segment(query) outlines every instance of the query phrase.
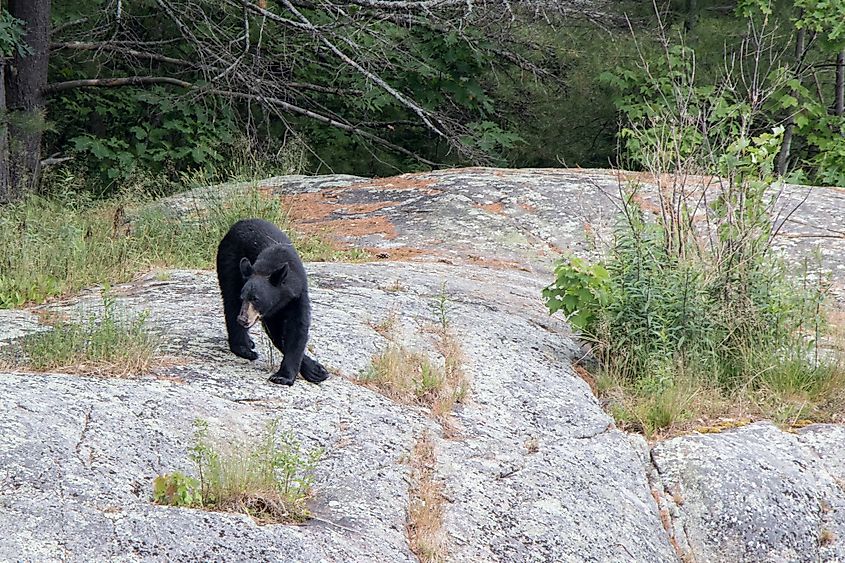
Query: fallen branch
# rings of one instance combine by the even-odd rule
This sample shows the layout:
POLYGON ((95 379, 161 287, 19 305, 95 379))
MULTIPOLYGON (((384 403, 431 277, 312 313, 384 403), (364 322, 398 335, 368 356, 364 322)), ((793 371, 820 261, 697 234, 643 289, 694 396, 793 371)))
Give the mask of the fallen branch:
POLYGON ((131 85, 166 84, 188 88, 192 88, 193 84, 181 80, 169 77, 158 77, 133 76, 129 77, 74 80, 49 84, 42 90, 43 95, 51 94, 75 88, 86 87, 117 87, 131 85))
POLYGON ((73 157, 69 156, 67 157, 49 157, 41 160, 39 165, 43 168, 60 164, 68 161, 73 160, 73 157))

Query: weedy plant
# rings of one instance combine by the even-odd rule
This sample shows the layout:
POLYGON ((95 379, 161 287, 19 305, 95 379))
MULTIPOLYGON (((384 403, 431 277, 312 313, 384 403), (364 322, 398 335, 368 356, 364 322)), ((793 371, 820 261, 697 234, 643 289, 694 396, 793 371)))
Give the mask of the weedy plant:
POLYGON ((706 147, 718 170, 716 195, 708 204, 708 186, 691 187, 689 167, 695 160, 683 138, 685 121, 664 115, 660 130, 648 129, 650 139, 667 137, 666 142, 642 145, 662 154, 652 157, 658 207, 655 220, 646 219, 640 187, 634 184, 621 189, 623 210, 605 261, 593 265, 574 257, 563 261, 556 267, 555 282, 542 291, 551 312, 563 311, 588 342, 601 367, 595 381, 615 418, 624 426, 653 436, 691 420, 724 416, 765 416, 787 424, 804 419, 831 420, 845 388, 845 378, 836 358, 820 353, 819 346, 829 330, 823 306, 829 283, 819 268, 789 266, 773 249, 773 240, 782 223, 774 221, 778 190, 774 169, 784 129, 750 138, 741 131, 736 140, 718 150, 706 147))
POLYGON ((119 375, 142 374, 150 368, 159 343, 158 338, 146 329, 147 313, 128 315, 120 311, 112 294, 105 288, 102 293, 103 305, 102 315, 92 315, 82 322, 75 322, 59 319, 54 321, 52 329, 26 336, 20 345, 28 367, 37 371, 55 371, 104 375, 119 375))
POLYGON ((292 435, 279 432, 279 421, 271 421, 260 438, 252 443, 215 443, 209 438, 208 423, 199 419, 194 422, 194 443, 188 452, 196 470, 196 477, 177 472, 157 476, 153 484, 153 501, 159 504, 200 508, 219 511, 245 513, 261 523, 302 523, 310 517, 306 502, 311 494, 315 468, 323 453, 322 449, 306 451, 292 435))

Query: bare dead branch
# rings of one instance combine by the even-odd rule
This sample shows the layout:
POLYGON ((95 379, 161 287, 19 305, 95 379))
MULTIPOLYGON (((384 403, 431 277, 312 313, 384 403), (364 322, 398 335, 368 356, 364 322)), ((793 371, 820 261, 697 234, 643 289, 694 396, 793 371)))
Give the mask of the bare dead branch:
POLYGON ((61 43, 51 43, 50 50, 59 50, 63 49, 93 51, 105 51, 116 52, 137 58, 152 60, 165 63, 183 66, 192 66, 195 64, 188 61, 145 51, 141 51, 134 49, 117 45, 107 42, 65 42, 61 43))
POLYGON ((191 83, 170 77, 131 76, 129 77, 73 80, 50 84, 42 91, 45 95, 82 87, 117 87, 135 85, 165 84, 189 88, 194 87, 191 83))

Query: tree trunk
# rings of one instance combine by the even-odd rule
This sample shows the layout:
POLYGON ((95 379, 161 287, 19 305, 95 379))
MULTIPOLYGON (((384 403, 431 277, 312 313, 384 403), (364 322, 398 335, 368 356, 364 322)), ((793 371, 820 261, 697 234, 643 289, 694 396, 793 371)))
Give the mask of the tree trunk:
POLYGON ((9 121, 9 155, 10 199, 16 199, 36 189, 40 170, 41 144, 45 104, 42 90, 47 85, 47 75, 49 48, 50 14, 51 9, 50 0, 8 0, 8 10, 11 15, 22 20, 25 25, 24 43, 31 49, 31 53, 23 56, 16 52, 5 74, 6 98, 9 121))
MULTIPOLYGON (((8 125, 6 115, 0 116, 0 204, 6 203, 12 199, 10 187, 9 168, 8 125)), ((6 60, 0 60, 0 111, 5 112, 6 102, 4 75, 6 64, 6 60)))
POLYGON ((845 48, 839 52, 837 59, 834 114, 838 116, 843 116, 845 113, 845 48))
POLYGON ((686 32, 691 32, 697 24, 699 16, 698 0, 686 0, 686 11, 684 25, 686 32))
MULTIPOLYGON (((787 120, 781 148, 780 152, 778 156, 777 169, 778 174, 782 176, 785 175, 788 164, 795 124, 795 116, 794 109, 790 108, 793 112, 787 120)), ((797 31, 795 52, 796 60, 796 76, 800 71, 802 66, 805 53, 805 29, 802 28, 797 31)), ((798 97, 798 92, 794 90, 789 93, 796 98, 798 97)))

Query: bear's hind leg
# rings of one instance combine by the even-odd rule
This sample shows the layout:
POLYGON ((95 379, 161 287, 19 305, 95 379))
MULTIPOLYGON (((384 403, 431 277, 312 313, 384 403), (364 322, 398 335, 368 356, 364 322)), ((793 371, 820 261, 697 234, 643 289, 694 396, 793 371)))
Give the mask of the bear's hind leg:
POLYGON ((312 383, 319 383, 329 378, 329 372, 321 364, 306 354, 303 357, 300 369, 300 372, 304 379, 312 383))

